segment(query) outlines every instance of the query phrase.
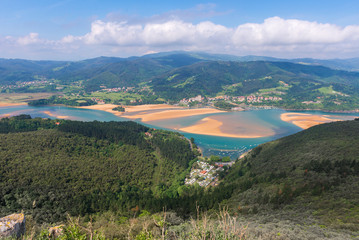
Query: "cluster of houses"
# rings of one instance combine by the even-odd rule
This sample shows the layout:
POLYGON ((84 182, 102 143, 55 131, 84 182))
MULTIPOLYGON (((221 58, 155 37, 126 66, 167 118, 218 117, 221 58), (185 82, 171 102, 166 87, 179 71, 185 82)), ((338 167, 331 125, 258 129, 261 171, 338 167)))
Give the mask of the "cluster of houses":
MULTIPOLYGON (((102 92, 130 92, 134 90, 134 87, 124 87, 110 88, 106 88, 106 86, 100 86, 102 92)), ((99 92, 98 90, 97 92, 99 92)))
POLYGON ((6 85, 0 86, 0 89, 12 89, 24 87, 29 86, 40 86, 48 84, 52 85, 54 83, 49 83, 49 81, 45 80, 37 80, 33 81, 21 82, 16 82, 16 84, 14 85, 6 85))
POLYGON ((98 104, 105 104, 105 101, 104 100, 97 98, 93 97, 90 99, 98 104))
POLYGON ((197 96, 192 98, 187 99, 185 98, 181 100, 180 99, 180 104, 188 104, 192 102, 198 102, 200 103, 207 99, 208 103, 212 103, 217 101, 220 100, 230 101, 237 102, 258 103, 259 103, 271 101, 281 101, 282 99, 281 97, 273 96, 267 96, 269 97, 251 95, 249 96, 230 96, 226 95, 213 97, 209 97, 205 98, 200 95, 197 96))
POLYGON ((188 104, 192 102, 202 102, 205 98, 200 95, 197 96, 192 98, 187 99, 185 98, 181 100, 180 99, 180 104, 188 104))
MULTIPOLYGON (((267 97, 259 96, 250 95, 245 98, 248 103, 260 103, 266 101, 280 101, 283 99, 280 97, 275 97, 277 96, 271 97, 272 96, 267 97)), ((243 103, 244 99, 243 101, 242 99, 245 97, 240 97, 243 103)))
POLYGON ((214 186, 218 185, 219 175, 220 172, 223 171, 224 164, 222 163, 217 163, 214 165, 212 165, 204 161, 199 160, 195 163, 194 163, 190 173, 189 177, 185 179, 185 184, 187 185, 191 185, 197 183, 199 186, 206 187, 210 185, 214 186))

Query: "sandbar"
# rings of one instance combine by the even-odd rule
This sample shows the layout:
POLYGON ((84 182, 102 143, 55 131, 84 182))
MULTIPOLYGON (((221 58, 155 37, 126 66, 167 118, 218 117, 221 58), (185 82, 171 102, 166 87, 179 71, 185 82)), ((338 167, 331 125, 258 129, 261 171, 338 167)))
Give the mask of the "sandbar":
POLYGON ((65 116, 53 114, 52 112, 48 111, 44 111, 42 112, 52 117, 54 117, 60 119, 66 119, 71 118, 69 116, 65 116))
POLYGON ((189 109, 169 110, 165 110, 157 112, 144 114, 143 113, 134 115, 128 115, 124 114, 122 117, 128 118, 131 119, 141 119, 142 122, 146 122, 160 120, 178 118, 191 116, 202 115, 206 114, 219 113, 224 112, 219 110, 211 108, 199 108, 197 109, 189 109))
POLYGON ((210 117, 206 117, 199 121, 198 123, 191 126, 178 129, 179 130, 185 132, 187 132, 197 134, 208 135, 224 137, 241 138, 258 138, 267 136, 268 135, 248 134, 233 133, 223 132, 221 128, 223 124, 223 122, 212 118, 210 117))
POLYGON ((125 106, 125 110, 127 113, 136 112, 151 110, 169 109, 183 109, 182 107, 165 104, 147 104, 145 105, 129 106, 125 106))
POLYGON ((119 105, 111 104, 100 104, 102 105, 97 105, 78 107, 81 108, 105 111, 124 118, 133 119, 139 119, 143 122, 147 122, 152 121, 185 117, 199 115, 214 113, 224 112, 219 110, 211 108, 203 108, 191 109, 175 106, 165 104, 161 104, 130 106, 124 106, 126 112, 120 112, 111 110, 119 105), (155 112, 145 112, 151 110, 159 110, 155 112))
POLYGON ((118 116, 120 116, 124 113, 122 112, 112 110, 113 108, 118 107, 118 105, 110 104, 98 104, 96 105, 85 106, 77 107, 78 108, 88 109, 95 110, 99 110, 108 112, 118 116))
POLYGON ((331 119, 322 115, 318 115, 302 113, 284 113, 282 114, 281 115, 281 120, 284 121, 292 123, 297 126, 303 129, 306 129, 319 124, 331 122, 336 121, 340 121, 340 119, 331 119))
POLYGON ((26 105, 27 103, 22 102, 14 103, 4 102, 0 102, 0 107, 8 107, 15 106, 26 105))
MULTIPOLYGON (((164 104, 143 105, 133 106, 124 106, 125 112, 112 111, 113 108, 117 107, 117 105, 109 104, 102 104, 100 105, 84 106, 79 108, 81 108, 106 111, 118 116, 132 120, 139 119, 143 122, 151 122, 159 120, 172 119, 201 115, 219 113, 223 113, 224 111, 212 108, 200 108, 192 109, 181 107, 164 104)), ((197 134, 237 138, 256 138, 269 136, 275 133, 272 131, 261 131, 263 132, 255 131, 253 133, 246 131, 241 133, 242 130, 237 129, 234 133, 230 128, 224 126, 224 121, 216 119, 212 117, 205 117, 194 125, 181 128, 171 128, 175 130, 197 134)))

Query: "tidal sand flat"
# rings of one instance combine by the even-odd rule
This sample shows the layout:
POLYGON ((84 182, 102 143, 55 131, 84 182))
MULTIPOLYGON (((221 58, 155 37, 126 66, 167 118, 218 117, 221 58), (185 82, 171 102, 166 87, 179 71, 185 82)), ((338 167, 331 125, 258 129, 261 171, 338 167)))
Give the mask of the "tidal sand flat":
POLYGON ((184 109, 172 110, 174 109, 169 110, 163 109, 163 111, 161 111, 150 113, 141 113, 132 115, 124 114, 120 116, 123 117, 131 119, 141 119, 142 122, 146 122, 153 121, 168 119, 187 117, 191 116, 209 114, 218 113, 222 113, 223 111, 211 108, 200 108, 196 109, 184 109))
POLYGON ((223 137, 242 138, 258 138, 271 136, 275 134, 275 131, 269 127, 261 126, 255 123, 252 124, 248 122, 244 121, 234 121, 228 117, 218 115, 220 116, 211 116, 204 118, 193 125, 187 127, 179 128, 178 130, 185 132, 199 134, 217 136, 223 137))
MULTIPOLYGON (((329 115, 319 115, 304 113, 284 113, 282 114, 281 115, 281 120, 292 123, 297 126, 303 129, 306 129, 319 124, 326 123, 334 121, 339 121, 343 119, 329 118, 329 115)), ((355 116, 351 117, 354 118, 354 117, 355 116)))
POLYGON ((55 114, 49 111, 41 111, 44 113, 49 116, 60 119, 69 119, 70 117, 71 116, 59 115, 55 114))
POLYGON ((119 112, 111 110, 117 105, 109 104, 105 104, 101 105, 97 105, 81 107, 82 108, 106 111, 123 118, 134 120, 138 119, 142 122, 151 124, 155 126, 159 126, 194 134, 209 135, 221 137, 242 138, 258 138, 272 136, 276 134, 272 126, 264 121, 259 121, 252 119, 254 116, 241 117, 236 113, 229 113, 229 117, 227 112, 212 108, 203 108, 191 109, 163 104, 131 106, 125 106, 125 112, 119 112), (188 124, 187 119, 195 118, 196 118, 195 122, 191 122, 188 124), (176 124, 172 123, 176 120, 182 122, 176 124), (183 123, 187 121, 187 125, 183 123))
POLYGON ((117 116, 120 116, 124 113, 122 112, 111 110, 114 108, 118 106, 119 105, 109 104, 96 104, 98 105, 85 106, 77 107, 80 108, 85 109, 96 110, 105 111, 113 114, 117 116))
POLYGON ((182 107, 174 106, 166 104, 146 104, 146 105, 128 106, 125 107, 126 111, 126 113, 139 112, 151 110, 176 109, 183 109, 182 107))
POLYGON ((135 119, 142 118, 137 116, 146 116, 146 115, 150 116, 152 115, 148 115, 153 111, 158 111, 160 112, 166 110, 175 109, 177 108, 182 109, 184 108, 169 105, 165 104, 152 104, 133 106, 124 106, 125 110, 125 112, 121 112, 112 110, 114 108, 118 106, 119 105, 109 104, 97 104, 99 105, 95 105, 78 107, 79 108, 105 111, 113 114, 117 116, 123 117, 131 119, 135 119))
POLYGON ((0 102, 0 107, 6 107, 17 106, 26 105, 26 103, 14 103, 4 102, 0 102))

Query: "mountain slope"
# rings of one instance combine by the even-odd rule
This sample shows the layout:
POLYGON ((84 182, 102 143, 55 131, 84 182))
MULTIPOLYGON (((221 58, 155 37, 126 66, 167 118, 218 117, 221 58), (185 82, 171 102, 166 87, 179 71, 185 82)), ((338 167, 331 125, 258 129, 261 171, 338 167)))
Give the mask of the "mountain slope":
POLYGON ((156 211, 160 211, 164 203, 160 202, 171 186, 175 192, 184 180, 184 173, 194 156, 188 141, 179 134, 165 131, 156 131, 132 122, 79 122, 59 120, 39 119, 31 119, 27 116, 0 120, 0 185, 0 214, 5 215, 22 208, 26 214, 31 214, 36 221, 56 222, 66 217, 65 211, 75 215, 104 212, 110 210, 120 212, 127 215, 134 207, 156 211))
POLYGON ((274 214, 280 210, 284 216, 287 210, 287 217, 302 223, 298 216, 312 217, 319 219, 320 223, 331 227, 347 229, 354 231, 359 231, 357 223, 359 217, 358 213, 359 199, 359 151, 358 147, 359 141, 359 120, 323 124, 284 138, 264 144, 252 150, 243 160, 230 170, 230 174, 225 178, 225 182, 234 184, 236 189, 229 202, 234 207, 241 206, 241 212, 263 213, 274 214))
POLYGON ((170 99, 177 100, 183 98, 194 97, 199 94, 207 96, 215 96, 220 93, 231 95, 244 95, 254 93, 261 89, 275 88, 281 86, 281 81, 292 86, 289 90, 290 95, 295 94, 301 96, 310 94, 311 92, 324 86, 335 85, 337 89, 353 93, 353 89, 358 89, 359 85, 359 73, 349 72, 334 70, 320 66, 310 66, 285 62, 266 62, 262 61, 246 62, 230 62, 213 61, 209 62, 203 62, 175 69, 157 77, 153 78, 151 83, 155 92, 170 99), (231 91, 226 91, 229 87, 231 91))

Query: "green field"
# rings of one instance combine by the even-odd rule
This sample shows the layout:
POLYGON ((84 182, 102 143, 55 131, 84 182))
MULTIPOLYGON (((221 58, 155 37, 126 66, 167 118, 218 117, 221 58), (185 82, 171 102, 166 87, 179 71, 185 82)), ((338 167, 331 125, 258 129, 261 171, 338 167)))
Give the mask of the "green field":
POLYGON ((322 87, 317 90, 320 92, 320 93, 328 95, 329 94, 333 94, 337 93, 333 90, 333 86, 332 85, 328 87, 322 87))

